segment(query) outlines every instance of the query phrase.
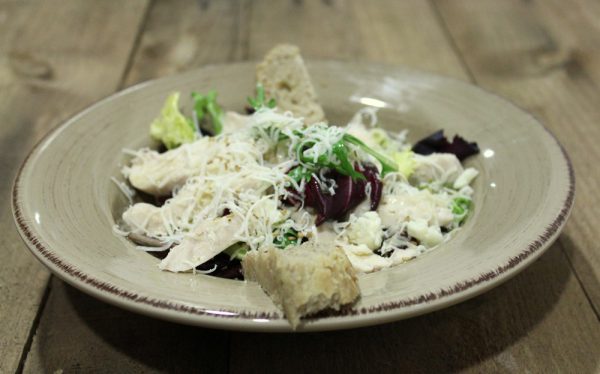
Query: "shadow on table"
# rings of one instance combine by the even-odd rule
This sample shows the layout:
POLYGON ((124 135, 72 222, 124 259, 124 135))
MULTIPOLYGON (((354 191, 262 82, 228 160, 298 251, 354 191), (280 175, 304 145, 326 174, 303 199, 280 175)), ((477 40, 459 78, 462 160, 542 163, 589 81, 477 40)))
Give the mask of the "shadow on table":
POLYGON ((598 335, 577 330, 586 326, 577 315, 587 313, 588 326, 597 327, 596 321, 559 245, 553 245, 545 255, 516 277, 495 289, 466 302, 434 313, 385 325, 340 332, 295 335, 237 334, 232 340, 230 365, 235 370, 256 372, 265 367, 265 360, 270 371, 277 372, 300 367, 309 372, 317 371, 320 364, 325 364, 334 372, 356 371, 363 372, 438 373, 470 369, 476 372, 555 372, 560 371, 597 372, 600 361, 600 346, 589 337, 598 335), (579 360, 572 363, 574 356, 579 360))
POLYGON ((223 331, 197 328, 168 322, 132 313, 97 300, 59 280, 54 278, 51 285, 51 291, 25 365, 24 373, 52 373, 57 371, 67 373, 136 373, 159 372, 221 373, 227 372, 229 339, 229 333, 223 331))
MULTIPOLYGON (((563 234, 560 237, 560 242, 566 254, 575 265, 577 272, 582 280, 592 300, 599 300, 600 292, 600 278, 596 275, 597 273, 592 267, 593 262, 586 258, 585 252, 579 251, 576 244, 569 235, 563 234)), ((600 310, 596 311, 600 313, 600 310)))
MULTIPOLYGON (((474 299, 432 314, 380 326, 328 333, 281 334, 234 333, 183 326, 136 315, 96 300, 56 280, 36 337, 40 359, 45 368, 54 370, 61 367, 54 356, 62 354, 53 347, 72 346, 76 368, 103 366, 121 371, 154 369, 162 371, 241 372, 315 372, 325 369, 335 372, 361 371, 366 372, 444 372, 472 368, 496 369, 502 371, 540 370, 558 365, 556 355, 564 346, 555 340, 564 339, 573 345, 572 350, 578 351, 577 331, 567 331, 563 337, 552 336, 554 326, 563 333, 570 308, 577 311, 577 306, 570 306, 573 292, 564 292, 566 288, 577 287, 567 262, 559 247, 555 245, 539 260, 524 272, 505 284, 474 299)), ((600 346, 584 347, 595 352, 589 358, 589 371, 593 371, 600 360, 600 346)), ((568 352, 560 352, 568 358, 568 352)))

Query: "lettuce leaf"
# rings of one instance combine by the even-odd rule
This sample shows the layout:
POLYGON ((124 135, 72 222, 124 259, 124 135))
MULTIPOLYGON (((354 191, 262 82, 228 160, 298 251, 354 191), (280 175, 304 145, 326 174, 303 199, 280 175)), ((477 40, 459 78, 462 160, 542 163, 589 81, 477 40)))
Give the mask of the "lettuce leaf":
POLYGON ((440 130, 422 139, 415 144, 412 149, 416 154, 428 155, 434 153, 449 153, 453 154, 461 161, 468 157, 479 153, 479 148, 477 142, 470 142, 459 136, 455 135, 451 143, 445 136, 443 130, 440 130))
POLYGON ((216 91, 213 90, 204 95, 194 92, 191 94, 194 104, 194 109, 197 120, 203 130, 209 132, 213 135, 219 135, 223 130, 222 118, 223 116, 223 110, 216 100, 217 95, 216 91), (210 129, 206 129, 206 125, 210 125, 210 129))
POLYGON ((464 221, 470 210, 472 205, 472 200, 465 197, 457 197, 452 200, 451 207, 450 207, 452 212, 455 217, 455 219, 460 225, 464 221))
POLYGON ((407 150, 400 152, 394 152, 392 155, 392 159, 397 163, 398 172, 402 174, 405 178, 409 178, 414 171, 416 167, 416 162, 414 159, 414 152, 407 150))
POLYGON ((248 245, 247 244, 242 242, 238 242, 225 249, 223 252, 228 255, 230 256, 230 260, 236 259, 241 260, 243 259, 249 249, 248 245))
POLYGON ((180 93, 174 91, 166 100, 159 117, 154 120, 150 126, 150 135, 155 139, 160 141, 165 145, 167 149, 173 149, 183 144, 194 141, 195 137, 195 131, 193 125, 180 111, 178 105, 180 93))

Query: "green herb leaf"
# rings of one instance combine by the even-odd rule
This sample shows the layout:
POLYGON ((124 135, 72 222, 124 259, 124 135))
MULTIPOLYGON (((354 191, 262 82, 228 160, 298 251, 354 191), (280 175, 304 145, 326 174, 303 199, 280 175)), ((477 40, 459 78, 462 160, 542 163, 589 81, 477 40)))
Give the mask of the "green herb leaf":
POLYGON ((375 158, 381 163, 382 167, 382 176, 390 172, 394 172, 398 171, 396 163, 385 156, 376 151, 369 147, 363 142, 359 139, 349 134, 344 134, 343 139, 347 142, 355 145, 361 148, 361 149, 375 158))
POLYGON ((248 97, 247 99, 248 103, 256 110, 257 110, 263 107, 274 108, 276 107, 276 102, 274 98, 271 98, 267 103, 266 100, 264 88, 259 82, 256 87, 256 98, 248 97))
POLYGON ((340 165, 335 167, 336 170, 342 174, 352 177, 353 180, 366 180, 365 176, 361 173, 355 170, 354 165, 350 162, 348 154, 348 150, 342 139, 333 145, 332 151, 340 162, 340 165))
POLYGON ((192 91, 192 97, 194 104, 194 109, 198 123, 206 125, 207 119, 210 123, 212 128, 211 131, 213 135, 219 135, 223 130, 222 118, 223 116, 223 110, 216 101, 217 93, 213 90, 205 95, 202 95, 192 91))
POLYGON ((363 174, 355 170, 352 162, 350 161, 348 149, 342 139, 332 145, 332 152, 338 160, 339 164, 332 163, 325 154, 320 155, 315 162, 313 157, 304 156, 303 151, 313 146, 313 144, 309 144, 303 143, 303 149, 299 149, 295 152, 299 155, 299 158, 302 162, 313 166, 313 171, 324 167, 335 170, 344 175, 350 176, 354 179, 364 180, 365 178, 363 174))
POLYGON ((290 176, 296 183, 300 183, 302 180, 309 181, 312 176, 312 175, 315 171, 315 170, 302 165, 300 165, 288 171, 288 176, 290 176))
POLYGON ((292 228, 289 229, 277 236, 275 238, 273 242, 275 246, 281 249, 284 249, 290 246, 297 245, 299 244, 300 240, 298 236, 298 232, 292 228))

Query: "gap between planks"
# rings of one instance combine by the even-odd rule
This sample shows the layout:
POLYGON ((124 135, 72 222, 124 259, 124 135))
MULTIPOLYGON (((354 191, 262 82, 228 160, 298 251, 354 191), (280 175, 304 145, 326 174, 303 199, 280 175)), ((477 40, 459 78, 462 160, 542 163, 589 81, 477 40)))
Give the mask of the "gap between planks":
POLYGON ((134 59, 138 52, 141 44, 142 37, 146 28, 147 24, 151 11, 155 4, 155 0, 148 0, 148 5, 147 5, 143 15, 133 43, 124 68, 118 83, 117 88, 115 92, 117 92, 124 88, 127 79, 133 66, 134 59))
MULTIPOLYGON (((456 40, 453 35, 437 4, 434 0, 428 0, 433 12, 441 27, 445 35, 452 50, 453 50, 472 83, 478 84, 479 82, 466 60, 458 45, 456 40)), ((565 260, 568 264, 585 296, 588 303, 599 322, 600 322, 600 312, 596 307, 577 270, 568 254, 562 239, 562 233, 556 240, 561 250, 565 256, 565 260)))
MULTIPOLYGON (((28 355, 32 346, 34 336, 35 336, 51 292, 51 286, 53 275, 51 274, 47 281, 44 291, 41 298, 39 306, 33 321, 23 348, 15 373, 20 374, 23 372, 28 355)), ((134 58, 138 51, 141 40, 151 10, 155 3, 155 0, 148 0, 148 3, 144 11, 130 51, 127 57, 126 63, 120 78, 119 78, 116 90, 113 92, 117 92, 122 89, 133 64, 134 58)))
POLYGON ((36 332, 38 327, 46 305, 49 298, 51 287, 51 283, 53 276, 51 275, 48 280, 37 311, 35 317, 33 321, 21 354, 17 368, 15 372, 17 374, 21 374, 23 371, 27 357, 30 351, 33 341, 36 332))
POLYGON ((469 81, 476 84, 476 79, 472 71, 468 65, 455 40, 452 36, 449 29, 436 4, 432 0, 428 0, 428 3, 431 9, 434 16, 438 23, 449 46, 456 56, 460 64, 464 71, 467 75, 469 81))

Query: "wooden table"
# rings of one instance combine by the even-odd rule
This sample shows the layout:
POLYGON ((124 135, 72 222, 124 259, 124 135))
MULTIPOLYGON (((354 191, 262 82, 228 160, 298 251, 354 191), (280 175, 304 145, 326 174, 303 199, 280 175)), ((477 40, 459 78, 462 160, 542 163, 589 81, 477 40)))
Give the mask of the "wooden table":
POLYGON ((161 371, 204 372, 316 372, 319 368, 339 372, 480 372, 583 373, 600 371, 600 248, 596 236, 600 222, 600 180, 597 176, 600 146, 600 2, 592 0, 492 0, 386 1, 332 0, 260 1, 45 0, 16 1, 4 0, 0 2, 0 140, 2 260, 0 264, 0 372, 157 372, 161 371), (565 146, 574 164, 578 183, 574 212, 561 237, 540 260, 504 285, 475 299, 429 315, 375 327, 329 333, 268 335, 219 331, 183 326, 135 315, 93 299, 49 275, 27 250, 15 230, 9 205, 12 178, 28 151, 49 129, 96 100, 134 83, 214 63, 259 59, 274 43, 285 41, 299 45, 305 57, 371 61, 400 64, 469 81, 504 96, 537 115, 565 146))

